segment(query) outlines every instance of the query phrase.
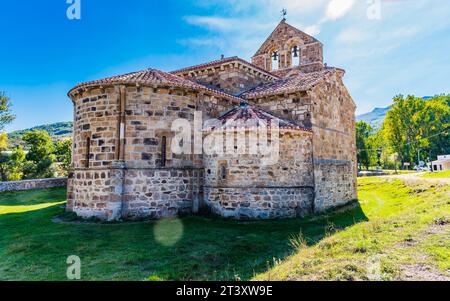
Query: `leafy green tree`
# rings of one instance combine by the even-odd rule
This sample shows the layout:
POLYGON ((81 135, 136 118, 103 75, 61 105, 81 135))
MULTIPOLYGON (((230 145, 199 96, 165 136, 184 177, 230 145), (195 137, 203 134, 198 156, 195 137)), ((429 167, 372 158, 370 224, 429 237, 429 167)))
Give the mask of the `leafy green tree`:
POLYGON ((366 167, 367 171, 369 169, 370 163, 369 152, 368 150, 370 146, 369 147, 368 140, 370 136, 371 136, 373 132, 373 128, 367 123, 363 121, 359 121, 356 125, 356 143, 358 151, 357 152, 357 157, 358 163, 366 167))
POLYGON ((8 137, 6 133, 0 133, 0 181, 6 181, 7 179, 7 171, 8 167, 9 155, 3 152, 8 149, 8 137))
MULTIPOLYGON (((0 131, 3 131, 5 126, 13 121, 15 117, 11 112, 11 104, 8 97, 6 96, 5 92, 0 91, 0 131)), ((8 146, 8 137, 6 133, 0 133, 0 181, 7 181, 7 167, 9 159, 9 155, 4 153, 8 146)))
POLYGON ((8 166, 8 180, 11 181, 15 181, 22 180, 24 176, 24 164, 26 159, 26 155, 22 147, 20 146, 16 148, 15 148, 12 153, 9 159, 8 166))
POLYGON ((5 92, 0 91, 0 131, 3 131, 5 126, 10 123, 15 119, 15 117, 11 112, 11 103, 5 92))
POLYGON ((0 181, 7 181, 8 179, 8 169, 9 155, 3 152, 0 152, 0 181))
POLYGON ((0 151, 4 151, 8 149, 8 135, 5 133, 0 133, 0 151))
POLYGON ((54 143, 53 143, 49 134, 45 131, 36 130, 25 134, 23 138, 29 148, 29 152, 26 156, 26 160, 32 162, 33 164, 26 163, 25 166, 24 171, 27 178, 39 178, 54 177, 54 172, 52 166, 56 159, 56 156, 54 155, 55 149, 54 143))
POLYGON ((438 96, 426 102, 424 110, 420 115, 420 119, 422 122, 422 134, 425 138, 422 142, 423 148, 421 154, 423 159, 429 156, 431 160, 435 159, 437 155, 450 154, 450 95, 448 96, 438 96))
POLYGON ((424 160, 429 157, 431 153, 435 153, 433 157, 437 155, 446 153, 450 149, 448 132, 450 124, 450 117, 449 96, 444 96, 436 97, 428 101, 410 95, 406 97, 399 95, 394 98, 394 104, 391 109, 387 114, 383 127, 383 135, 391 148, 398 156, 401 161, 402 165, 406 162, 413 164, 420 160, 424 160))
POLYGON ((386 146, 384 142, 381 134, 380 131, 376 131, 378 132, 372 132, 370 136, 367 139, 367 140, 366 144, 368 148, 369 162, 370 166, 377 166, 381 167, 385 166, 386 152, 386 146))
POLYGON ((63 139, 65 140, 61 140, 56 143, 56 150, 55 154, 56 154, 57 161, 61 163, 61 165, 64 174, 67 174, 71 164, 72 152, 72 140, 70 139, 63 139))

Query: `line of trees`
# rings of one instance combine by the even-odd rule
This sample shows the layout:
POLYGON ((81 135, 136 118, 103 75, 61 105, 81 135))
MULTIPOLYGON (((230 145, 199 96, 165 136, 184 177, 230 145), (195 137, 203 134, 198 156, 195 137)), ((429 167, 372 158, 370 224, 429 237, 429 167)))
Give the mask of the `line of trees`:
POLYGON ((11 112, 11 102, 4 92, 0 92, 0 133, 0 172, 0 181, 12 181, 25 179, 42 178, 46 178, 66 175, 70 166, 71 160, 71 147, 72 143, 70 139, 55 141, 52 140, 48 132, 39 130, 34 131, 24 134, 22 138, 25 143, 25 149, 21 145, 8 152, 8 135, 3 132, 5 126, 13 121, 15 117, 11 112))
POLYGON ((380 129, 375 129, 370 125, 363 121, 358 122, 356 128, 359 167, 368 169, 375 166, 392 169, 402 168, 407 164, 414 166, 421 161, 426 162, 434 160, 437 156, 450 153, 450 95, 437 96, 428 100, 410 95, 405 97, 401 95, 394 97, 394 104, 387 114, 383 124, 380 129))

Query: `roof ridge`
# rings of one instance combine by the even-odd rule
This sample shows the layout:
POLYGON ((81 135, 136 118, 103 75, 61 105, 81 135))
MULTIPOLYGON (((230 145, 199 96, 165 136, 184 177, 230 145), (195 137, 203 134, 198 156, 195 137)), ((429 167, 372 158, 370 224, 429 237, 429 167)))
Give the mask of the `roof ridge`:
POLYGON ((341 69, 338 68, 328 67, 318 71, 298 74, 298 75, 286 78, 282 78, 273 82, 264 83, 253 88, 241 94, 240 97, 247 99, 264 96, 273 95, 281 93, 299 91, 305 91, 310 89, 321 82, 325 79, 331 74, 333 74, 341 69))

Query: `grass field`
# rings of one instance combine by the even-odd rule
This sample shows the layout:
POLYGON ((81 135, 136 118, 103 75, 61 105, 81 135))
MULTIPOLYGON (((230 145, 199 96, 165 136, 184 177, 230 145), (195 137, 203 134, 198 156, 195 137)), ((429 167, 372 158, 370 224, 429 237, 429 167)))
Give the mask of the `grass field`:
POLYGON ((373 178, 359 179, 360 204, 325 215, 304 219, 255 222, 240 222, 198 217, 142 223, 106 224, 54 223, 52 219, 63 212, 62 203, 65 198, 65 190, 61 188, 0 194, 0 280, 66 280, 67 256, 76 255, 82 259, 82 280, 172 280, 327 279, 367 279, 367 259, 380 255, 382 279, 412 279, 448 277, 450 266, 449 232, 450 206, 450 190, 448 186, 429 184, 419 187, 407 187, 400 180, 373 178))
POLYGON ((450 178, 450 169, 449 171, 435 172, 430 172, 423 175, 422 176, 422 177, 427 178, 450 178))

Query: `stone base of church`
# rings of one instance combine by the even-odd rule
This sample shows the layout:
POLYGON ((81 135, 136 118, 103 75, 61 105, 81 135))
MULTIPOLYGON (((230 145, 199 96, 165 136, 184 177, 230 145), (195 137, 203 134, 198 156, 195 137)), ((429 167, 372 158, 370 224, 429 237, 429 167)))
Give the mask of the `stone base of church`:
POLYGON ((85 218, 96 218, 109 221, 155 219, 174 217, 197 213, 202 192, 203 169, 190 168, 127 168, 123 162, 115 162, 109 169, 83 170, 77 170, 71 173, 68 182, 68 198, 67 211, 74 212, 79 216, 85 218))
POLYGON ((205 188, 205 206, 210 209, 212 213, 222 217, 243 220, 274 219, 302 217, 313 213, 314 191, 313 187, 266 187, 262 188, 205 188))

